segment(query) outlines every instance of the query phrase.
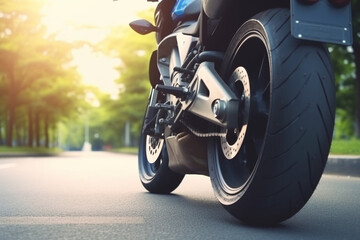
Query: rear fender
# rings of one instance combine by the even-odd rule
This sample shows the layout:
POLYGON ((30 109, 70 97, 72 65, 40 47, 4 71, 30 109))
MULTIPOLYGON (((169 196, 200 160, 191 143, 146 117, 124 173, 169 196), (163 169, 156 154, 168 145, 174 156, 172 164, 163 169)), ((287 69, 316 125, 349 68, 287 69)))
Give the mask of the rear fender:
POLYGON ((341 7, 336 6, 330 3, 330 1, 319 1, 313 4, 304 4, 298 0, 291 0, 291 33, 295 38, 315 41, 338 44, 345 45, 352 45, 353 40, 352 35, 351 4, 341 7))
POLYGON ((222 17, 226 8, 233 0, 203 0, 203 8, 206 15, 211 19, 216 19, 222 17))

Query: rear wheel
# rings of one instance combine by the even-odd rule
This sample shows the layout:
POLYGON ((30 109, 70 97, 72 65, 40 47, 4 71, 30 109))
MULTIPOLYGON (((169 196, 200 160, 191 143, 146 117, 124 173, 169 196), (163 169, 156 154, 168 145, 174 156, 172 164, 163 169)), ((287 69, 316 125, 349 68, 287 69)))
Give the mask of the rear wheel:
POLYGON ((267 224, 280 222, 292 216, 300 210, 308 200, 317 186, 325 166, 331 142, 334 124, 335 102, 335 95, 332 69, 327 50, 320 44, 297 40, 291 36, 289 11, 285 9, 272 9, 259 14, 239 28, 227 50, 221 71, 222 76, 230 87, 242 101, 240 109, 242 115, 237 129, 219 129, 227 132, 226 137, 211 139, 208 146, 209 171, 215 194, 226 210, 239 219, 248 223, 267 224))

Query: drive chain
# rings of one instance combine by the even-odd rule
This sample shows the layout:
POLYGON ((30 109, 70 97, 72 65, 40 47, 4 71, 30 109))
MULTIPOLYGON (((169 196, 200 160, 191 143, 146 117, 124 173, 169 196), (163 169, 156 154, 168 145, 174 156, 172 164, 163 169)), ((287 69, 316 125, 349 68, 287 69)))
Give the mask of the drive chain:
POLYGON ((223 133, 215 132, 205 133, 199 132, 194 129, 188 125, 188 124, 183 121, 180 122, 193 134, 198 137, 204 138, 211 137, 226 137, 226 133, 222 132, 223 133))

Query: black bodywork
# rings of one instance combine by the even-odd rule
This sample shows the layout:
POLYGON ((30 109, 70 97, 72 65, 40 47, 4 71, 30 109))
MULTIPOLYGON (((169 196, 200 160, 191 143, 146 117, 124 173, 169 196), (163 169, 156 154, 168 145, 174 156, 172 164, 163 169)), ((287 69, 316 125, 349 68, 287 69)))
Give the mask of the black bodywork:
POLYGON ((301 1, 297 0, 222 0, 224 1, 215 0, 197 1, 189 7, 188 13, 181 22, 173 22, 171 16, 171 12, 176 0, 164 0, 159 3, 155 13, 155 19, 157 30, 157 39, 158 43, 166 36, 172 32, 179 26, 184 24, 184 22, 197 22, 197 25, 191 31, 191 35, 196 35, 200 37, 200 41, 205 46, 207 50, 218 51, 225 51, 224 47, 228 45, 233 35, 242 24, 256 14, 270 8, 288 8, 291 10, 292 26, 292 35, 296 38, 301 38, 308 40, 346 45, 352 45, 351 4, 341 8, 334 6, 328 1, 320 1, 315 4, 305 4, 301 1))

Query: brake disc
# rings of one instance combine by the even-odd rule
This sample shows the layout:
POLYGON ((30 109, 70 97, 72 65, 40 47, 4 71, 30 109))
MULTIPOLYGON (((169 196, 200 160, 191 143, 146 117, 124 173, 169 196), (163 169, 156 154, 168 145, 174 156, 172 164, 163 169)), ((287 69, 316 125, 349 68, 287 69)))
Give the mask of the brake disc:
POLYGON ((154 163, 159 157, 161 153, 164 143, 164 139, 157 138, 147 135, 146 138, 146 156, 149 163, 154 163))
POLYGON ((239 120, 239 127, 234 129, 224 129, 224 132, 226 132, 226 135, 221 136, 220 139, 222 150, 225 157, 230 160, 236 156, 240 150, 245 137, 249 117, 250 103, 250 83, 249 78, 247 72, 245 68, 240 66, 234 70, 229 80, 229 86, 235 93, 240 95, 241 102, 239 111, 240 111, 241 120, 239 120))

